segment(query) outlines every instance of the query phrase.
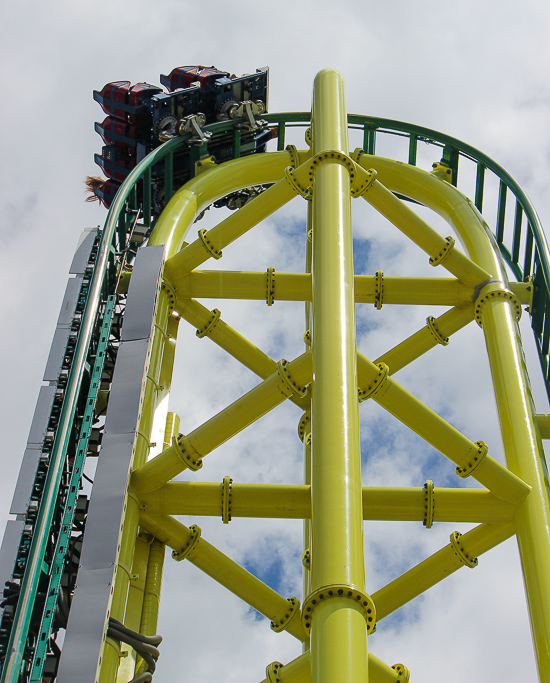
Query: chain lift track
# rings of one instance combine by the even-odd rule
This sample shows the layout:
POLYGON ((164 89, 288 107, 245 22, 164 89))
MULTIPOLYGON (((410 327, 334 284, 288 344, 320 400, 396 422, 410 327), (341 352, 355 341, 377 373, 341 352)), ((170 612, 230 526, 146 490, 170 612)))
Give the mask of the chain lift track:
MULTIPOLYGON (((550 523, 548 477, 541 438, 550 438, 550 416, 536 414, 523 367, 517 320, 527 305, 547 391, 550 397, 550 256, 537 215, 521 188, 503 168, 479 151, 451 137, 399 121, 346 114, 343 79, 336 71, 324 70, 315 79, 312 113, 267 114, 267 95, 243 102, 225 99, 218 120, 188 113, 202 91, 183 67, 163 77, 175 96, 141 83, 160 140, 143 138, 141 157, 125 165, 103 229, 84 232, 77 249, 36 408, 0 554, 0 578, 5 585, 0 619, 1 683, 152 681, 160 638, 156 633, 161 578, 166 544, 175 560, 193 563, 269 619, 274 632, 287 631, 304 644, 303 654, 292 662, 268 664, 264 681, 409 681, 409 671, 402 663, 389 666, 366 649, 376 623, 462 566, 475 568, 478 556, 517 534, 540 681, 550 683, 550 523), (493 378, 507 465, 495 461, 484 441, 471 441, 398 384, 394 373, 475 320, 482 327, 493 378), (189 434, 179 434, 179 416, 166 412, 164 444, 151 444, 151 427, 169 393, 178 325, 187 322, 258 375, 260 384, 189 434), (188 486, 208 453, 288 398, 303 411, 299 426, 307 474, 303 486, 240 484, 227 475, 222 483, 202 484, 200 502, 188 486), (303 598, 281 596, 208 543, 197 524, 187 528, 170 515, 195 514, 197 509, 228 522, 235 516, 302 518, 305 530, 303 598), (476 479, 484 489, 440 489, 430 480, 416 489, 362 487, 358 405, 371 398, 455 463, 458 477, 476 479), (223 249, 297 195, 307 206, 307 261, 304 273, 200 271, 202 263, 223 258, 223 249), (429 529, 437 522, 475 521, 480 524, 463 535, 453 531, 448 545, 372 595, 365 585, 362 526, 367 519, 416 520, 429 529), (368 202, 425 252, 428 263, 448 270, 451 278, 396 278, 353 274, 351 252, 351 200, 368 202), (232 298, 306 302, 306 352, 293 360, 274 361, 226 324, 219 309, 208 310, 196 298, 232 298), (448 311, 373 362, 356 351, 354 304, 371 303, 378 310, 396 303, 449 305, 448 311), (465 248, 466 256, 414 212, 415 205, 426 205, 448 221, 465 248), (189 230, 211 205, 236 210, 215 227, 189 239, 189 230), (385 135, 405 139, 408 157, 396 161, 376 156, 376 145, 385 135), (475 195, 472 202, 460 192, 462 165, 475 164, 475 195), (489 181, 499 184, 496 217, 482 216, 489 181), (437 158, 430 173, 417 168, 419 141, 437 158), (302 127, 309 150, 285 146, 288 130, 302 127), (86 458, 99 456, 93 483, 84 473, 86 458), (349 153, 349 131, 361 131, 363 146, 349 153), (179 109, 161 116, 154 103, 176 102, 179 109), (264 152, 269 139, 276 139, 277 152, 264 152), (518 281, 509 284, 502 258, 518 281), (513 203, 512 229, 505 215, 513 203), (329 512, 326 500, 340 501, 329 512), (185 470, 186 481, 171 480, 185 470)), ((129 129, 119 132, 115 117, 98 131, 114 130, 99 161, 114 170, 129 129)), ((203 79, 237 89, 247 81, 207 68, 203 79)), ((116 105, 109 86, 94 95, 103 108, 116 105)), ((129 127, 134 110, 121 104, 129 127)), ((256 76, 267 87, 266 70, 256 76)))

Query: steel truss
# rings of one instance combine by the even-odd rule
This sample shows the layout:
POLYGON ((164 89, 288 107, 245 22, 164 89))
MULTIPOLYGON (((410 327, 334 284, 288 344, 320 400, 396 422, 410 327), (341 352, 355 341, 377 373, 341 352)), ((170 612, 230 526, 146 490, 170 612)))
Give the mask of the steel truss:
MULTIPOLYGON (((303 643, 303 655, 291 662, 269 664, 264 682, 408 682, 409 670, 401 664, 389 666, 367 650, 368 636, 382 619, 462 567, 475 567, 479 556, 515 534, 518 540, 540 680, 550 682, 550 519, 547 474, 540 432, 546 435, 547 416, 536 415, 526 372, 517 321, 524 306, 543 301, 532 280, 510 284, 494 238, 475 205, 455 188, 458 153, 449 155, 430 172, 374 155, 372 128, 365 127, 365 147, 350 154, 343 80, 337 72, 324 69, 315 80, 307 150, 289 148, 214 165, 195 158, 197 175, 175 194, 139 250, 128 236, 138 225, 138 212, 121 212, 137 181, 147 176, 144 164, 136 168, 114 202, 95 259, 112 259, 112 237, 119 234, 118 259, 133 246, 137 254, 110 275, 112 293, 100 297, 103 275, 96 268, 91 287, 99 303, 84 312, 83 325, 97 326, 99 309, 105 345, 111 328, 115 296, 129 286, 122 327, 116 339, 116 364, 108 382, 110 393, 93 491, 86 516, 86 532, 58 670, 48 680, 148 681, 158 652, 151 639, 156 633, 165 546, 176 561, 188 560, 269 619, 273 631, 286 631, 303 643), (482 328, 492 374, 507 466, 494 459, 483 441, 472 441, 397 382, 395 374, 475 320, 482 328), (222 483, 193 482, 193 475, 212 451, 288 399, 298 406, 306 474, 304 485, 240 484, 226 477, 222 483), (304 596, 282 596, 206 541, 199 526, 185 527, 175 515, 221 515, 226 524, 233 516, 304 519, 304 596), (367 400, 376 402, 455 464, 458 477, 475 479, 483 488, 435 488, 431 481, 418 488, 380 488, 362 485, 358 405, 367 400), (257 386, 189 433, 179 434, 179 417, 163 411, 169 393, 178 327, 187 322, 261 378, 257 386), (307 260, 304 273, 203 271, 197 269, 298 195, 307 207, 307 260), (474 522, 479 524, 463 535, 453 531, 448 545, 371 595, 365 584, 363 520, 421 521, 428 529, 436 522, 474 522), (415 278, 356 275, 353 270, 351 200, 366 201, 426 253, 430 265, 448 270, 449 278, 415 278), (198 300, 206 298, 306 302, 305 352, 291 361, 270 358, 198 300), (371 360, 356 350, 355 303, 449 306, 447 311, 379 357, 371 360), (196 240, 189 237, 194 222, 205 209, 226 195, 255 185, 265 189, 209 231, 199 229, 196 240), (432 228, 404 198, 432 209, 449 223, 467 253, 432 228), (152 444, 151 431, 161 418, 165 424, 164 444, 152 444)), ((18 681, 22 668, 32 680, 41 680, 59 588, 54 552, 50 561, 45 637, 29 649, 29 625, 35 604, 44 554, 35 531, 16 609, 2 681, 18 681)), ((545 293, 547 262, 539 233, 535 260, 531 236, 523 264, 545 293)), ((97 351, 89 385, 96 390, 90 399, 97 415, 97 379, 103 371, 97 351)), ((70 531, 74 498, 63 496, 65 513, 60 526, 70 531)), ((81 471, 72 461, 67 471, 74 494, 81 471)), ((179 142, 170 142, 153 153, 156 163, 179 142)), ((143 224, 151 226, 150 206, 141 207, 143 224)), ((519 237, 509 257, 519 263, 519 237)), ((549 345, 539 345, 543 368, 549 345)), ((483 178, 478 175, 477 193, 483 193, 483 178)), ((279 125, 279 142, 284 140, 284 126, 279 125)))

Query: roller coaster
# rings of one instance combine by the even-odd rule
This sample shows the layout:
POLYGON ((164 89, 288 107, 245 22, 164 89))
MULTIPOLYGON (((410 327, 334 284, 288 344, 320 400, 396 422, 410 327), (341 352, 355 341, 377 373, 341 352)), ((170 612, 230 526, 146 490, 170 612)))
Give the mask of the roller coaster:
MULTIPOLYGON (((550 397, 550 256, 537 214, 517 182, 489 156, 450 136, 399 121, 347 113, 343 78, 326 68, 314 79, 312 112, 269 113, 267 68, 239 77, 212 67, 179 67, 160 79, 165 88, 119 80, 93 93, 107 117, 95 126, 105 145, 95 159, 107 177, 91 185, 96 197, 109 209, 104 227, 83 232, 74 258, 21 467, 0 552, 0 576, 4 589, 0 612, 1 683, 147 682, 153 679, 161 648, 157 627, 166 546, 175 561, 188 561, 265 617, 274 632, 286 631, 301 644, 302 654, 290 662, 266 662, 266 673, 250 671, 250 679, 270 683, 316 682, 406 683, 416 675, 403 664, 388 665, 366 646, 378 623, 461 568, 476 568, 479 556, 516 535, 540 682, 550 682, 550 532, 549 481, 542 441, 550 437, 550 416, 536 412, 517 321, 527 308, 547 391, 550 397), (491 446, 462 432, 395 380, 396 374, 470 324, 479 326, 490 368, 506 462, 490 454, 491 446), (236 517, 303 519, 302 596, 285 597, 205 540, 198 523, 187 527, 176 516, 220 516, 225 525, 236 517), (286 401, 294 404, 305 479, 299 484, 238 483, 226 475, 221 482, 193 481, 207 455, 286 401), (180 434, 180 417, 168 408, 179 326, 189 325, 258 377, 258 384, 193 430, 180 434), (360 405, 376 403, 456 466, 456 486, 376 487, 361 479, 360 405), (370 520, 405 521, 430 528, 439 523, 470 523, 469 532, 452 531, 447 545, 372 593, 366 589, 363 532, 370 520), (304 206, 299 238, 305 257, 303 272, 202 270, 203 263, 221 260, 225 250, 296 197, 304 206), (354 270, 351 200, 365 201, 425 254, 426 263, 447 277, 363 275, 354 270), (274 360, 199 300, 266 301, 268 315, 274 302, 304 302, 303 352, 291 360, 274 360), (367 304, 379 314, 395 305, 446 308, 413 334, 372 360, 358 350, 355 308, 367 304), (403 159, 376 155, 378 142, 398 138, 407 148, 403 159), (449 225, 455 236, 442 236, 424 217, 425 206, 449 225), (473 197, 460 190, 464 165, 476 169, 473 197), (210 207, 223 215, 215 227, 192 229, 210 207), (498 187, 496 216, 488 216, 486 198, 489 181, 498 187), (430 169, 419 167, 419 144, 434 158, 430 169), (298 130, 306 137, 301 150, 286 140, 298 130), (84 470, 91 459, 97 462, 93 482, 84 470), (361 146, 349 153, 349 136, 360 136, 361 146)), ((182 671, 183 680, 195 680, 193 671, 182 671)))

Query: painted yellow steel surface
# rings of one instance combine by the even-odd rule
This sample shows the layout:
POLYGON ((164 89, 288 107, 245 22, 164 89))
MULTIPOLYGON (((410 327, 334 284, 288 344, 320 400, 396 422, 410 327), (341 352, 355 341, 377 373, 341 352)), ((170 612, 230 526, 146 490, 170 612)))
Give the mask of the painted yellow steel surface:
MULTIPOLYGON (((388 666, 369 651, 367 636, 381 620, 461 568, 475 568, 478 557, 515 534, 519 548, 540 680, 550 683, 550 520, 548 488, 541 439, 550 435, 549 416, 536 414, 516 319, 533 294, 530 283, 510 284, 489 230, 470 200, 433 173, 359 151, 350 155, 343 78, 330 68, 319 73, 314 84, 310 150, 289 149, 230 161, 203 172, 178 190, 158 219, 148 245, 165 245, 165 261, 143 382, 140 420, 136 427, 133 464, 110 615, 146 635, 156 633, 165 547, 171 548, 174 560, 189 562, 269 619, 274 632, 287 631, 302 644, 303 655, 288 663, 267 663, 265 682, 362 683, 408 682, 410 674, 404 665, 388 666), (445 346, 465 326, 478 323, 483 328, 506 457, 506 466, 491 455, 480 434, 463 433, 397 381, 395 374, 438 346, 445 346), (178 416, 168 413, 163 444, 152 444, 152 427, 170 390, 179 325, 195 328, 198 337, 213 342, 257 376, 256 385, 188 433, 180 433, 178 416), (196 481, 196 474, 208 454, 287 400, 302 410, 298 434, 303 443, 304 479, 302 484, 218 482, 196 481), (220 517, 224 524, 237 517, 303 519, 303 596, 283 596, 204 539, 199 524, 187 527, 174 518, 178 515, 220 517), (377 487, 361 479, 360 403, 371 399, 456 464, 457 487, 377 487), (228 246, 296 197, 307 207, 305 272, 301 273, 208 270, 228 246), (406 521, 410 523, 466 523, 478 525, 462 534, 450 527, 450 543, 370 595, 365 582, 364 520, 406 521), (444 278, 354 274, 351 206, 362 197, 426 253, 426 263, 446 272, 444 278), (209 298, 305 302, 305 352, 289 362, 272 357, 223 320, 220 310, 207 308, 209 298), (373 359, 357 351, 355 303, 370 303, 378 310, 395 305, 445 307, 405 339, 392 339, 392 346, 373 359), (211 229, 188 236, 197 216, 215 201, 236 190, 263 184, 271 186, 211 229), (457 250, 454 239, 438 232, 399 197, 407 197, 439 214, 450 225, 466 253, 457 250), (469 476, 482 488, 469 488, 469 476)), ((139 656, 121 657, 120 645, 107 637, 100 674, 100 683, 114 683, 144 672, 139 656)), ((420 680, 421 672, 411 672, 411 680, 420 680)))

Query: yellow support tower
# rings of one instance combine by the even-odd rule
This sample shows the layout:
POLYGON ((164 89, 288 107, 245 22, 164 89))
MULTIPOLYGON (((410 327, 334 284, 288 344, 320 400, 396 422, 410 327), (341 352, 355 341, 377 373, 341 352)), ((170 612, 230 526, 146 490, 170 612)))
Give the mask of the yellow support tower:
MULTIPOLYGON (((147 634, 154 633, 156 612, 147 606, 156 600, 160 568, 159 549, 168 544, 176 561, 185 558, 270 619, 272 630, 286 630, 303 642, 304 655, 289 663, 268 665, 266 682, 408 682, 410 674, 404 665, 388 666, 367 651, 368 636, 380 620, 463 566, 474 567, 479 556, 516 533, 521 555, 540 680, 550 682, 550 549, 548 495, 541 438, 525 371, 517 320, 532 293, 529 284, 510 285, 486 225, 474 205, 441 175, 358 151, 350 155, 343 79, 336 71, 324 69, 315 79, 308 151, 286 150, 211 167, 179 190, 160 217, 148 246, 163 245, 165 262, 149 370, 153 393, 145 392, 138 433, 147 435, 158 404, 158 373, 170 380, 165 364, 168 322, 184 319, 262 378, 256 387, 188 434, 176 434, 160 454, 148 459, 146 449, 135 454, 111 616, 135 624, 143 602, 141 623, 147 634), (495 461, 484 442, 471 440, 397 383, 393 374, 475 319, 484 331, 508 465, 495 461), (221 486, 192 480, 207 454, 288 398, 304 411, 300 426, 306 457, 306 479, 303 486, 241 485, 226 478, 221 486), (187 529, 170 515, 215 514, 221 509, 224 523, 236 515, 304 518, 304 596, 285 599, 208 543, 197 525, 187 529), (374 400, 456 464, 457 476, 475 478, 483 488, 434 489, 431 481, 419 489, 394 488, 376 489, 361 481, 359 403, 374 400), (302 196, 309 213, 308 265, 304 274, 204 271, 196 270, 210 259, 220 259, 224 248, 296 196, 302 196), (479 525, 463 535, 453 531, 448 545, 370 596, 365 585, 363 519, 423 520, 428 528, 436 521, 476 521, 479 525), (224 322, 217 309, 211 312, 194 299, 206 297, 305 301, 307 312, 307 351, 290 362, 273 360, 224 322), (425 252, 432 267, 445 267, 451 278, 384 278, 381 272, 372 277, 353 275, 351 203, 362 197, 425 252), (438 319, 429 317, 425 328, 372 361, 357 352, 354 305, 357 300, 381 304, 446 304, 452 308, 438 319), (188 232, 198 214, 216 199, 239 188, 269 182, 271 187, 212 229, 189 241, 188 232), (136 543, 138 528, 153 540, 145 585, 128 590, 128 571, 144 542, 136 543), (448 221, 467 251, 457 250, 454 238, 441 236, 404 201, 403 196, 430 208, 448 221), (184 481, 172 481, 183 472, 184 481)), ((127 680, 118 674, 119 645, 107 639, 99 680, 103 683, 127 680)))
MULTIPOLYGON (((285 631, 298 642, 301 654, 289 662, 266 662, 266 671, 250 671, 250 680, 272 683, 403 683, 423 677, 403 664, 388 665, 371 651, 371 635, 383 619, 460 569, 476 567, 479 557, 515 535, 519 550, 540 683, 550 683, 550 528, 549 483, 541 438, 550 438, 550 416, 536 414, 518 324, 524 306, 530 306, 544 369, 547 376, 550 326, 550 260, 542 237, 521 236, 522 215, 530 208, 518 203, 512 249, 503 247, 504 204, 500 200, 495 238, 481 213, 486 158, 478 160, 475 204, 457 189, 458 152, 451 138, 445 138, 443 159, 431 172, 415 167, 418 132, 402 128, 410 143, 408 163, 375 156, 373 120, 347 115, 343 77, 327 68, 314 79, 312 115, 300 115, 307 125, 305 150, 284 146, 285 119, 267 116, 279 149, 215 164, 211 157, 197 156, 191 179, 175 192, 139 250, 130 279, 119 352, 108 405, 102 449, 89 510, 79 578, 74 592, 57 681, 71 683, 77 679, 107 683, 146 683, 152 679, 159 654, 158 619, 166 545, 177 562, 188 561, 269 620, 274 633, 285 631), (467 326, 480 325, 487 352, 506 460, 502 462, 480 435, 463 433, 396 379, 398 373, 467 326), (237 517, 303 519, 303 595, 282 595, 208 541, 199 524, 184 525, 176 516, 220 516, 224 524, 237 517), (179 328, 189 325, 257 376, 257 384, 187 433, 180 433, 179 417, 167 409, 179 328), (199 480, 196 473, 209 467, 212 452, 285 402, 294 403, 305 466, 303 483, 239 483, 226 475, 221 483, 199 480), (456 467, 456 486, 380 487, 362 478, 361 403, 385 410, 456 467), (303 203, 306 262, 302 273, 223 270, 223 251, 295 198, 303 203), (415 522, 429 528, 438 523, 466 523, 473 526, 462 534, 453 529, 442 548, 381 587, 366 586, 365 569, 374 559, 364 554, 364 520, 415 522), (421 258, 445 277, 364 275, 354 271, 352 205, 365 202, 426 254, 421 258), (304 350, 291 360, 271 357, 204 303, 206 299, 305 303, 304 350), (378 311, 388 306, 444 306, 447 310, 404 339, 397 339, 377 358, 357 342, 356 305, 367 303, 378 311), (260 185, 262 190, 211 229, 191 230, 206 208, 232 193, 260 185), (349 153, 349 125, 363 126, 364 146, 349 153), (448 225, 454 236, 442 234, 431 226, 426 208, 448 225), (512 270, 526 281, 511 283, 500 251, 508 255, 512 270), (83 633, 96 650, 83 652, 83 633), (520 244, 526 251, 519 266, 520 244), (102 490, 115 492, 103 499, 102 490)), ((151 167, 165 151, 135 168, 114 202, 104 231, 112 231, 135 184, 151 182, 151 167)), ((1 680, 15 683, 24 654, 14 645, 14 655, 1 680)), ((119 297, 129 276, 117 279, 119 297)), ((181 680, 195 680, 191 670, 181 680)), ((177 148, 173 139, 165 150, 177 148)))

